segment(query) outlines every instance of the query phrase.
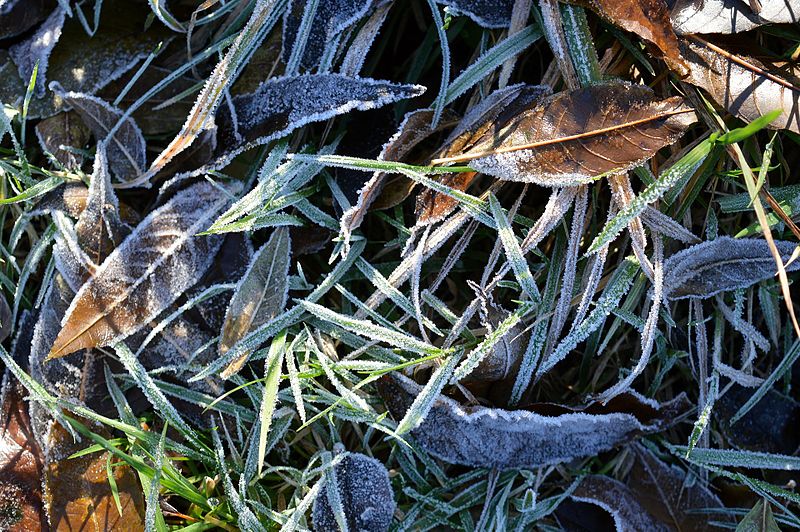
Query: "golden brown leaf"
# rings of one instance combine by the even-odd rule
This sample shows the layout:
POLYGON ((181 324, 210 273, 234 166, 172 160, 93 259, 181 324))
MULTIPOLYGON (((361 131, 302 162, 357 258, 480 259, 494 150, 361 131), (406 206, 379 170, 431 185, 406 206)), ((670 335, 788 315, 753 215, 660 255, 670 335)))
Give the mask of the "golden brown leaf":
MULTIPOLYGON (((122 511, 121 516, 116 506, 108 479, 107 466, 108 452, 94 453, 74 458, 68 458, 73 454, 84 449, 88 443, 75 442, 71 434, 55 422, 50 431, 48 445, 49 450, 45 476, 46 494, 45 498, 53 529, 57 531, 140 531, 144 529, 145 504, 141 487, 134 472, 126 465, 116 465, 111 469, 118 489, 122 511)), ((105 436, 100 427, 93 427, 93 431, 105 436)))

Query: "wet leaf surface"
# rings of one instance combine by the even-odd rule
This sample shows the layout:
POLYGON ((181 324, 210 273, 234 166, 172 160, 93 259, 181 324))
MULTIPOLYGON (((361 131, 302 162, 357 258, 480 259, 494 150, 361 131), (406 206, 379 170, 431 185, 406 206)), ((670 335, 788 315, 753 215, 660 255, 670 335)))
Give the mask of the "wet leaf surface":
MULTIPOLYGON (((683 396, 662 405, 628 394, 613 399, 604 407, 594 405, 582 410, 553 405, 532 406, 530 410, 509 411, 484 407, 463 407, 448 397, 440 396, 434 403, 427 417, 411 434, 423 449, 446 462, 476 467, 529 468, 565 462, 572 459, 596 454, 627 442, 643 434, 658 432, 670 426, 678 415, 686 409, 687 399, 683 396)), ((401 419, 422 387, 409 379, 396 373, 379 380, 379 391, 389 410, 396 419, 401 419)))

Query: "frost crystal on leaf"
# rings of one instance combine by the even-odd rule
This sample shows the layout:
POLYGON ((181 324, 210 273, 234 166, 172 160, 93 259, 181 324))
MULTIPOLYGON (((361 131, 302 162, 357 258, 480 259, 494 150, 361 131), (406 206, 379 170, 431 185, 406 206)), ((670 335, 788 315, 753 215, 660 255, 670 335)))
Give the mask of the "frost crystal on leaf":
MULTIPOLYGON (((386 468, 381 462, 360 453, 348 453, 335 467, 336 489, 339 494, 349 530, 365 532, 384 532, 390 528, 396 504, 386 468)), ((322 489, 314 502, 312 515, 315 532, 337 532, 339 529, 325 489, 322 489)))
MULTIPOLYGON (((640 435, 664 430, 676 421, 678 414, 686 410, 688 402, 684 394, 661 406, 632 392, 612 399, 606 406, 593 405, 581 411, 550 405, 541 405, 545 415, 526 410, 507 411, 500 409, 481 407, 463 407, 443 394, 435 401, 424 421, 411 434, 424 450, 446 462, 468 466, 505 469, 532 468, 544 465, 561 463, 578 457, 591 456, 631 440, 640 435)), ((379 380, 379 391, 395 419, 401 419, 422 387, 406 377, 394 373, 379 380)))
MULTIPOLYGON (((760 281, 771 278, 777 273, 777 266, 766 241, 762 239, 735 239, 728 237, 719 238, 689 247, 669 257, 665 264, 665 296, 670 299, 697 298, 707 298, 720 293, 750 286, 760 281)), ((797 244, 787 241, 775 241, 775 243, 786 265, 797 244)), ((795 271, 800 269, 800 262, 796 261, 787 267, 787 271, 795 271)))
POLYGON ((58 6, 30 38, 10 48, 9 53, 19 70, 20 77, 25 83, 29 80, 37 64, 38 66, 34 93, 36 97, 42 97, 45 91, 46 74, 50 54, 60 38, 65 18, 65 12, 58 6))
POLYGON ((436 0, 436 2, 446 6, 458 14, 464 14, 481 26, 485 28, 507 28, 511 21, 514 0, 436 0))

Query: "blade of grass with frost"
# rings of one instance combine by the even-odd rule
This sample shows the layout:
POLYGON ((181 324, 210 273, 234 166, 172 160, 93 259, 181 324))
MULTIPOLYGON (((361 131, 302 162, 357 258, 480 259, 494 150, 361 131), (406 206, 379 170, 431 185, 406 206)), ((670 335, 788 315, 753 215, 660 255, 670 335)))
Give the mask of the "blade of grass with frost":
MULTIPOLYGON (((215 397, 186 387, 181 385, 153 378, 153 383, 165 394, 187 402, 195 404, 204 409, 204 411, 213 410, 233 417, 237 417, 243 421, 252 423, 255 419, 255 414, 250 408, 231 401, 227 401, 222 398, 226 395, 215 397)), ((122 376, 123 381, 135 385, 135 381, 127 376, 122 376)))
POLYGON ((180 132, 158 157, 154 161, 141 179, 148 180, 159 171, 178 154, 190 146, 201 132, 207 129, 225 93, 226 88, 235 80, 235 75, 254 50, 258 47, 274 24, 279 20, 280 12, 276 5, 283 2, 279 0, 257 0, 250 18, 235 40, 233 44, 211 74, 188 116, 180 132))
POLYGON ((574 66, 575 71, 582 86, 589 86, 602 78, 597 54, 588 25, 584 9, 578 6, 561 3, 560 8, 565 38, 570 57, 574 66))
POLYGON ((320 0, 310 0, 305 7, 301 21, 289 59, 286 65, 285 71, 287 75, 293 75, 297 74, 302 59, 310 36, 313 21, 317 11, 320 0))
POLYGON ((185 33, 186 29, 169 11, 161 0, 148 0, 152 11, 157 18, 166 26, 173 31, 180 33, 185 33))
POLYGON ((440 84, 440 91, 434 103, 434 115, 432 121, 432 127, 435 128, 438 124, 445 106, 450 76, 450 50, 445 27, 439 9, 434 0, 427 0, 433 18, 433 22, 439 38, 442 58, 442 74, 440 84))
POLYGON ((286 156, 291 161, 297 161, 321 164, 327 166, 366 171, 379 171, 399 173, 401 169, 411 170, 424 174, 443 174, 475 172, 471 167, 465 166, 421 166, 398 162, 362 158, 338 155, 317 155, 297 153, 291 153, 286 156))
POLYGON ((323 452, 321 456, 324 470, 323 476, 325 483, 326 491, 325 496, 326 496, 333 514, 334 518, 339 530, 345 532, 349 531, 344 508, 341 496, 335 467, 331 466, 331 452, 323 452))
POLYGON ((334 312, 320 305, 306 301, 298 301, 298 304, 311 314, 323 320, 334 324, 356 334, 378 341, 386 343, 394 347, 419 354, 428 355, 441 354, 443 350, 406 334, 394 331, 377 325, 366 320, 362 320, 334 312))
POLYGON ((146 530, 157 530, 160 532, 167 530, 161 511, 159 497, 162 470, 164 466, 165 445, 166 433, 169 424, 165 423, 158 446, 155 450, 154 474, 150 480, 149 492, 145 502, 145 515, 144 524, 146 530), (161 519, 157 519, 160 514, 161 519))
MULTIPOLYGON (((252 351, 277 334, 282 330, 296 323, 302 318, 304 310, 302 306, 297 305, 269 322, 248 333, 245 337, 231 347, 227 353, 213 361, 205 368, 189 379, 189 382, 195 382, 220 371, 243 353, 252 351)), ((335 267, 305 300, 312 303, 318 300, 330 290, 350 269, 355 261, 364 250, 366 243, 358 240, 353 246, 349 254, 341 261, 335 267)))
POLYGON ((317 481, 303 498, 299 502, 291 513, 290 516, 280 529, 280 532, 295 532, 298 528, 300 522, 306 514, 311 505, 318 495, 324 483, 324 478, 322 478, 317 481))
POLYGON ((649 205, 662 197, 666 191, 683 179, 694 174, 709 154, 714 144, 712 140, 706 139, 700 143, 681 159, 664 172, 656 182, 648 186, 627 205, 622 208, 613 219, 608 222, 592 242, 586 254, 594 254, 617 237, 628 225, 633 219, 641 215, 649 205))
MULTIPOLYGON (((774 143, 777 137, 777 132, 775 132, 768 143, 763 154, 757 182, 755 188, 756 197, 760 193, 768 173, 773 151, 774 143)), ((751 206, 754 200, 751 196, 750 204, 747 206, 751 206)))
POLYGON ((712 410, 718 394, 719 382, 719 375, 715 371, 712 376, 707 395, 705 404, 697 420, 694 424, 689 440, 685 457, 691 459, 696 445, 706 428, 710 419, 712 410))
POLYGON ((600 327, 608 315, 619 306, 620 300, 628 291, 636 275, 639 271, 639 264, 634 258, 628 257, 617 271, 595 307, 584 321, 570 332, 556 347, 551 354, 541 365, 536 374, 537 380, 567 356, 578 344, 586 339, 592 333, 600 327))
POLYGON ((457 352, 450 356, 432 375, 430 379, 414 401, 398 424, 395 433, 401 436, 414 429, 420 425, 444 387, 448 382, 452 375, 456 365, 460 359, 461 352, 457 352))
POLYGON ((495 196, 490 194, 489 199, 489 203, 491 211, 496 223, 498 234, 505 250, 507 259, 511 266, 520 285, 532 302, 537 303, 541 301, 541 295, 535 283, 527 262, 523 255, 522 250, 513 231, 513 229, 495 196))
POLYGON ((11 323, 16 323, 19 307, 27 281, 31 274, 35 272, 40 261, 46 250, 48 250, 55 234, 56 229, 55 224, 51 223, 45 230, 28 253, 25 263, 20 273, 14 294, 13 310, 11 323))
MULTIPOLYGON (((247 270, 235 289, 225 314, 225 318, 219 344, 219 351, 222 356, 237 342, 253 329, 267 323, 284 310, 288 296, 288 274, 291 260, 291 241, 288 229, 280 228, 273 232, 268 241, 254 256, 247 270)), ((226 378, 240 370, 246 361, 250 353, 244 353, 230 364, 222 373, 222 377, 226 378)))
POLYGON ((339 223, 337 219, 329 215, 312 204, 306 199, 301 199, 296 205, 297 210, 309 219, 313 223, 321 227, 326 228, 338 233, 339 229, 339 223))
POLYGON ((285 356, 288 376, 292 394, 301 423, 305 424, 307 418, 306 413, 301 384, 298 375, 298 368, 297 361, 295 357, 297 352, 294 348, 294 341, 290 346, 285 356))
POLYGON ((694 463, 726 467, 753 469, 782 470, 787 471, 800 470, 800 457, 771 453, 735 449, 716 449, 696 448, 690 451, 688 447, 668 445, 673 452, 679 453, 694 463))
POLYGON ((530 303, 522 303, 518 309, 506 318, 489 334, 484 339, 477 347, 467 354, 466 358, 454 372, 451 383, 454 384, 468 376, 480 363, 503 337, 531 310, 532 306, 530 303))
MULTIPOLYGON (((377 288, 386 294, 389 299, 409 315, 415 315, 415 310, 413 304, 402 292, 390 284, 386 278, 376 269, 364 259, 361 257, 356 261, 356 266, 363 275, 377 288)), ((428 318, 423 318, 423 322, 426 327, 439 336, 443 336, 443 333, 428 318)))
POLYGON ((120 361, 134 380, 137 386, 156 410, 162 416, 169 422, 188 440, 197 445, 201 444, 199 436, 188 424, 173 405, 167 399, 135 356, 124 343, 120 342, 113 346, 120 361))
POLYGON ((235 488, 228 472, 228 467, 225 463, 225 451, 218 430, 212 430, 211 433, 214 446, 217 463, 217 471, 221 472, 224 491, 230 504, 239 526, 243 530, 258 532, 266 530, 235 488))
POLYGON ((800 340, 796 340, 781 361, 753 394, 730 419, 730 424, 734 425, 744 416, 772 389, 774 384, 786 374, 793 366, 800 356, 800 340))
POLYGON ((541 37, 542 33, 538 26, 530 25, 514 35, 503 40, 488 50, 454 79, 447 89, 444 100, 446 105, 451 103, 468 90, 479 83, 507 60, 511 59, 529 47, 541 37))
POLYGON ((258 463, 257 469, 259 477, 262 472, 266 454, 266 446, 272 419, 278 399, 278 390, 285 351, 286 335, 285 330, 275 338, 271 344, 268 357, 265 363, 266 379, 264 385, 259 416, 259 428, 258 463))

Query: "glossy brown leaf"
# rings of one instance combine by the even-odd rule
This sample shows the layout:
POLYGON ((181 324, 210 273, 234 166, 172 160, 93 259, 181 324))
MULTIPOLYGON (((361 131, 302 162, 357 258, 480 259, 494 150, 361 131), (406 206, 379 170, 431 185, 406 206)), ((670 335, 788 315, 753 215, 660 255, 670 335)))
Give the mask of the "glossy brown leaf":
POLYGON ((222 242, 218 236, 195 236, 209 225, 218 211, 228 203, 228 197, 208 182, 201 182, 182 191, 163 206, 151 212, 120 246, 116 248, 100 266, 92 279, 80 288, 65 316, 63 326, 50 351, 49 358, 60 357, 81 349, 109 345, 124 338, 140 329, 176 300, 184 291, 196 283, 211 264, 222 242))
POLYGON ((9 372, 2 378, 2 387, 0 391, 0 477, 0 530, 15 532, 23 532, 45 530, 49 528, 42 500, 42 481, 44 466, 44 456, 37 442, 28 409, 28 404, 24 399, 26 393, 24 389, 9 372))
POLYGON ((62 149, 62 147, 83 148, 89 140, 90 132, 78 115, 73 110, 59 113, 38 123, 35 128, 36 135, 42 149, 50 153, 67 169, 74 170, 80 167, 83 162, 83 157, 76 153, 62 149))
POLYGON ((683 54, 689 62, 691 71, 686 81, 703 89, 722 107, 732 114, 746 121, 751 121, 771 111, 782 110, 781 114, 767 127, 775 129, 787 129, 800 133, 800 83, 790 72, 762 62, 754 58, 733 55, 711 43, 693 38, 682 43, 683 54))
MULTIPOLYGON (((108 452, 93 453, 70 459, 71 455, 88 447, 86 442, 75 442, 71 434, 57 423, 52 426, 49 436, 45 481, 46 489, 46 503, 51 521, 54 530, 113 531, 137 531, 144 530, 145 503, 141 487, 133 470, 126 465, 117 465, 112 468, 112 473, 118 489, 122 513, 118 511, 108 479, 107 466, 108 452)), ((101 427, 92 427, 93 431, 105 437, 110 437, 101 427)))
POLYGON ((667 5, 665 0, 575 0, 574 3, 585 5, 612 23, 641 37, 655 46, 669 67, 683 77, 688 73, 688 67, 680 52, 678 40, 673 30, 667 5))
MULTIPOLYGON (((443 395, 435 398, 429 412, 420 425, 410 433, 423 449, 446 462, 468 466, 505 469, 514 468, 534 468, 542 465, 559 463, 580 457, 592 456, 629 441, 640 435, 662 431, 675 422, 679 414, 688 409, 685 394, 663 405, 630 393, 615 397, 605 405, 594 404, 581 410, 550 404, 533 405, 527 410, 510 411, 479 406, 466 407, 443 395)), ((378 390, 393 418, 401 420, 423 387, 399 373, 392 373, 379 380, 378 390)))
POLYGON ((761 2, 761 9, 757 12, 752 9, 753 3, 746 0, 677 0, 672 9, 672 20, 676 33, 721 33, 725 34, 743 32, 768 23, 795 23, 800 21, 800 0, 766 0, 761 2))
POLYGON ((672 97, 661 100, 647 87, 614 82, 571 91, 562 92, 520 108, 504 109, 503 117, 492 121, 484 134, 461 156, 437 159, 434 163, 468 161, 472 168, 500 179, 535 183, 545 186, 570 186, 591 181, 604 174, 625 172, 651 158, 658 150, 675 142, 696 119, 694 112, 684 104, 681 97, 672 97))

